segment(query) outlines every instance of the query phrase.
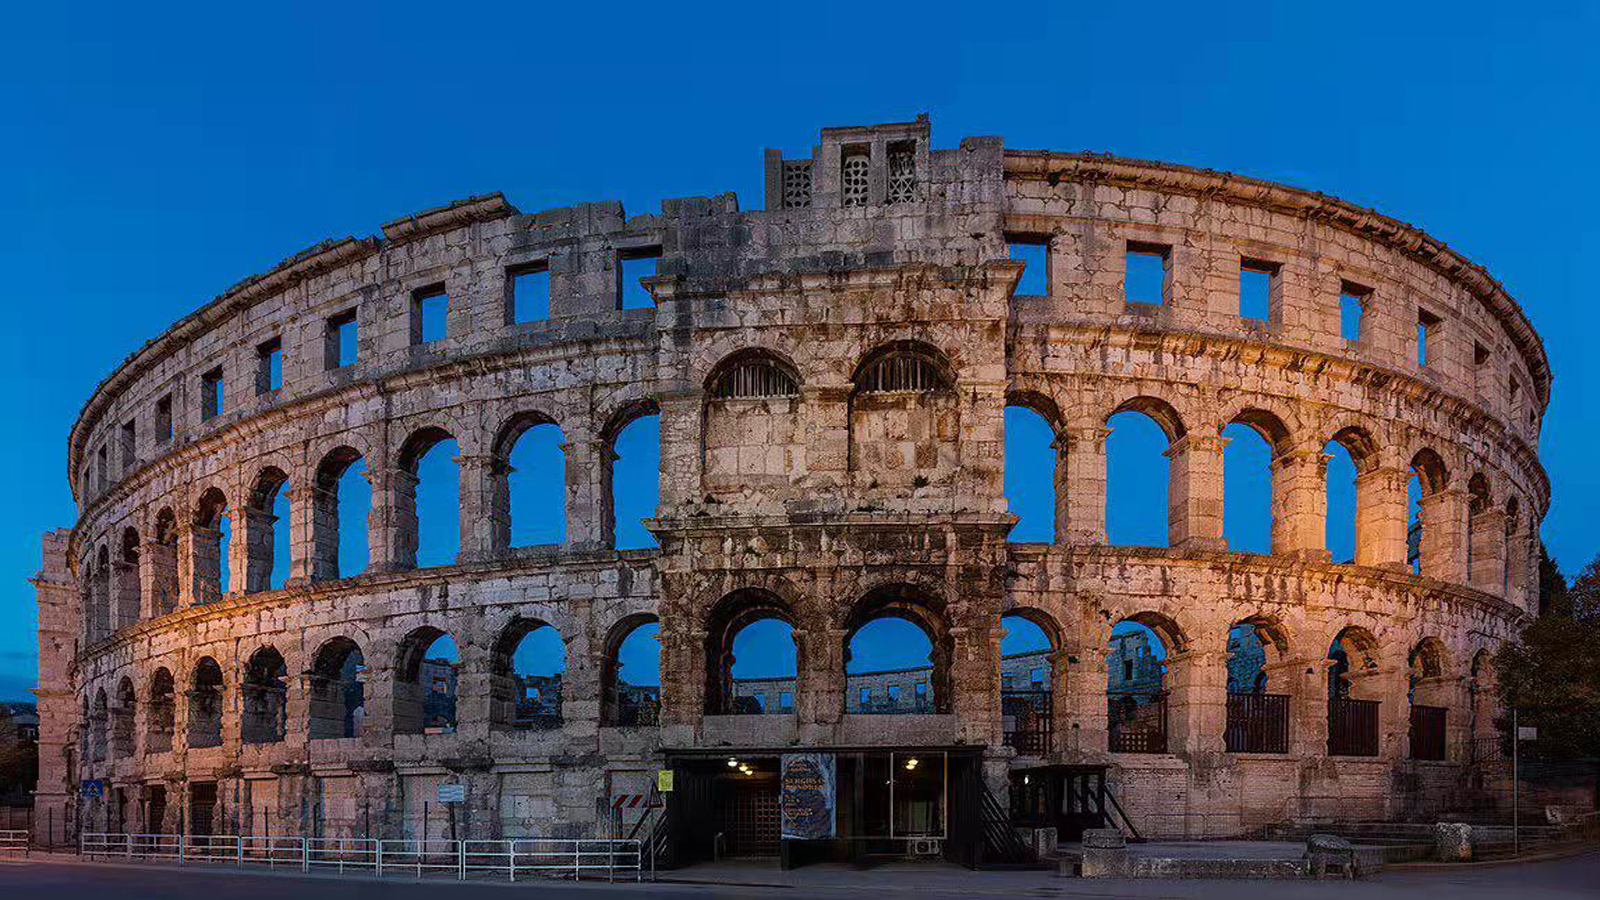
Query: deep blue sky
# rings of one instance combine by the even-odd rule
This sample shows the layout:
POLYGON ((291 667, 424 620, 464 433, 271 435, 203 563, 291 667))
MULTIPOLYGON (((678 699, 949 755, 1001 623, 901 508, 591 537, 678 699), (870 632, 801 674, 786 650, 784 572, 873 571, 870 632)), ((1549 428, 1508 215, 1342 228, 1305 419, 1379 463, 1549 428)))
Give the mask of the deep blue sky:
POLYGON ((0 158, 6 324, 0 358, 12 431, 0 452, 10 513, 0 523, 0 700, 20 695, 34 680, 32 588, 41 530, 72 524, 75 512, 64 479, 66 433, 93 385, 138 345, 231 284, 327 236, 372 234, 384 220, 468 195, 501 190, 524 211, 615 197, 632 213, 655 212, 662 198, 735 190, 747 208, 760 205, 762 147, 803 154, 822 126, 901 120, 929 111, 939 147, 968 135, 999 134, 1014 148, 1090 149, 1225 169, 1323 190, 1422 226, 1488 267, 1522 302, 1545 339, 1558 380, 1541 447, 1556 491, 1544 538, 1569 573, 1594 556, 1598 544, 1584 524, 1597 501, 1592 449, 1600 421, 1589 400, 1600 355, 1588 352, 1597 232, 1596 127, 1595 7, 1461 3, 1445 12, 1395 3, 1286 4, 1247 9, 1204 4, 962 6, 880 9, 871 4, 696 12, 680 5, 520 4, 499 9, 321 3, 157 9, 149 5, 25 4, 10 10, 0 52, 0 158))

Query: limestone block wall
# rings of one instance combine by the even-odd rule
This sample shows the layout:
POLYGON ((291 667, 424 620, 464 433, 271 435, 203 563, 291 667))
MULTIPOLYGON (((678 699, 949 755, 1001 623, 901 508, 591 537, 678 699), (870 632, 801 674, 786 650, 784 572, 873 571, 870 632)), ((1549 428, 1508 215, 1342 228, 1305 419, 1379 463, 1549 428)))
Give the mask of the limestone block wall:
POLYGON ((129 357, 91 395, 69 439, 68 473, 81 512, 70 532, 47 540, 38 586, 51 692, 41 696, 52 803, 83 829, 186 828, 204 805, 216 830, 440 836, 431 794, 444 779, 468 785, 456 827, 473 836, 597 834, 605 824, 603 791, 647 782, 666 749, 983 745, 991 791, 1020 763, 1002 737, 1000 617, 1024 613, 1048 633, 1054 741, 1045 761, 1107 764, 1125 806, 1150 834, 1228 835, 1271 821, 1344 814, 1406 816, 1464 801, 1487 721, 1484 659, 1534 606, 1538 525, 1550 490, 1534 450, 1551 377, 1541 345, 1514 301, 1482 269, 1419 230, 1320 194, 1220 173, 1111 157, 1010 150, 992 136, 934 149, 928 121, 824 130, 809 159, 766 154, 766 209, 742 210, 733 195, 665 200, 659 214, 629 216, 614 202, 524 214, 496 194, 394 220, 372 237, 328 240, 224 292, 129 357), (1169 438, 1168 548, 1107 545, 1105 444, 1110 416, 1129 409, 1152 416, 1169 438), (864 716, 847 710, 844 669, 850 636, 882 615, 911 619, 934 647, 929 714, 864 716), (1165 643, 1166 752, 1113 752, 1104 661, 1113 625, 1125 619, 1151 624, 1165 643), (1056 432, 1055 539, 1043 546, 1008 543, 1003 414, 1009 404, 1037 410, 1056 432), (1268 682, 1292 707, 1287 752, 1229 752, 1226 633, 1242 621, 1270 636, 1268 682), (770 716, 727 715, 729 641, 741 626, 770 615, 793 626, 799 660, 792 711, 770 716), (510 451, 520 435, 542 423, 561 430, 564 539, 558 546, 511 547, 510 451), (1271 554, 1230 553, 1223 536, 1223 427, 1251 426, 1273 447, 1271 554), (612 472, 618 433, 641 415, 661 417, 656 549, 617 551, 612 472), (556 627, 566 646, 560 727, 523 729, 510 722, 505 649, 536 625, 556 627), (417 459, 445 438, 458 445, 460 554, 450 565, 417 567, 417 459), (622 638, 655 621, 662 645, 660 724, 621 725, 609 684, 622 638), (418 734, 416 653, 439 633, 461 648, 455 732, 418 734), (1332 562, 1324 545, 1327 441, 1346 446, 1358 466, 1355 560, 1332 562), (1329 755, 1329 674, 1342 692, 1379 704, 1377 757, 1329 755), (1411 760, 1406 697, 1415 675, 1449 722, 1446 760, 1411 760), (1163 258, 1162 303, 1128 303, 1125 264, 1131 250, 1163 258), (353 735, 330 668, 355 647, 364 663, 362 723, 353 735), (359 459, 373 488, 367 522, 341 517, 331 483, 359 459), (548 317, 517 322, 514 284, 527 272, 548 273, 548 317), (1045 294, 1020 295, 1016 243, 1046 245, 1045 294), (1268 319, 1240 316, 1240 270, 1271 273, 1268 319), (1421 572, 1407 569, 1407 479, 1422 485, 1421 572), (364 572, 341 571, 334 550, 344 529, 364 531, 371 561, 364 572), (422 306, 446 296, 445 335, 423 342, 422 306), (272 499, 290 497, 289 546, 274 545, 272 499), (1341 294, 1360 303, 1358 337, 1341 332, 1341 294), (108 798, 79 803, 76 780, 104 779, 108 798), (337 335, 354 321, 355 356, 342 356, 337 335), (273 352, 282 352, 281 385, 261 375, 273 352), (273 588, 267 574, 287 554, 290 579, 273 588), (222 519, 233 528, 226 561, 218 553, 222 519))

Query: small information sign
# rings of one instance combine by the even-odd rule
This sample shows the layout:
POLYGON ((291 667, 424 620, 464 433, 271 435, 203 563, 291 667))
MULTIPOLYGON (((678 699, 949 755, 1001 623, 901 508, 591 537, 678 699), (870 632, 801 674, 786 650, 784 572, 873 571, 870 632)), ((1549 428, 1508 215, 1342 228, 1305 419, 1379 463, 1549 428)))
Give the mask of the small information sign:
POLYGON ((437 801, 445 804, 460 803, 465 802, 465 785, 458 783, 440 783, 437 788, 437 801))
POLYGON ((657 777, 657 791, 660 793, 668 793, 673 791, 674 787, 674 771, 671 769, 658 770, 657 777))

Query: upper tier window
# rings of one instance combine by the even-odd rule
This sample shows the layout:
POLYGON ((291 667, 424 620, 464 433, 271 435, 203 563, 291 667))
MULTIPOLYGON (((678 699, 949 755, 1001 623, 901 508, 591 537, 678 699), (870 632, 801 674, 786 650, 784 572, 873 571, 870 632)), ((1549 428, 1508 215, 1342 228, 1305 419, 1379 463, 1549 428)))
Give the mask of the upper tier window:
POLYGON ((713 399, 751 399, 798 396, 799 392, 798 384, 793 377, 770 361, 762 360, 750 360, 727 368, 715 381, 712 388, 713 399))
POLYGON ((873 393, 896 392, 921 392, 946 390, 950 387, 936 365, 931 359, 912 353, 894 353, 883 357, 869 364, 858 380, 859 391, 873 393))

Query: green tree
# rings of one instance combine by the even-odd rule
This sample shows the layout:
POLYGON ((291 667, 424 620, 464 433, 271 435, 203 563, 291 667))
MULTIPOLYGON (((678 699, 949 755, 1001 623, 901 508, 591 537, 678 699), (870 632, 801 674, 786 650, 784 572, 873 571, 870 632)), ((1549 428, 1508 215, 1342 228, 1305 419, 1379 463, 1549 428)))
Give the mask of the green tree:
MULTIPOLYGON (((1536 726, 1540 731, 1536 749, 1540 755, 1553 758, 1600 757, 1600 556, 1589 563, 1570 586, 1541 547, 1540 584, 1541 614, 1525 627, 1517 640, 1504 643, 1494 657, 1502 708, 1517 710, 1519 724, 1536 726)), ((1497 723, 1509 739, 1510 713, 1497 723)))

